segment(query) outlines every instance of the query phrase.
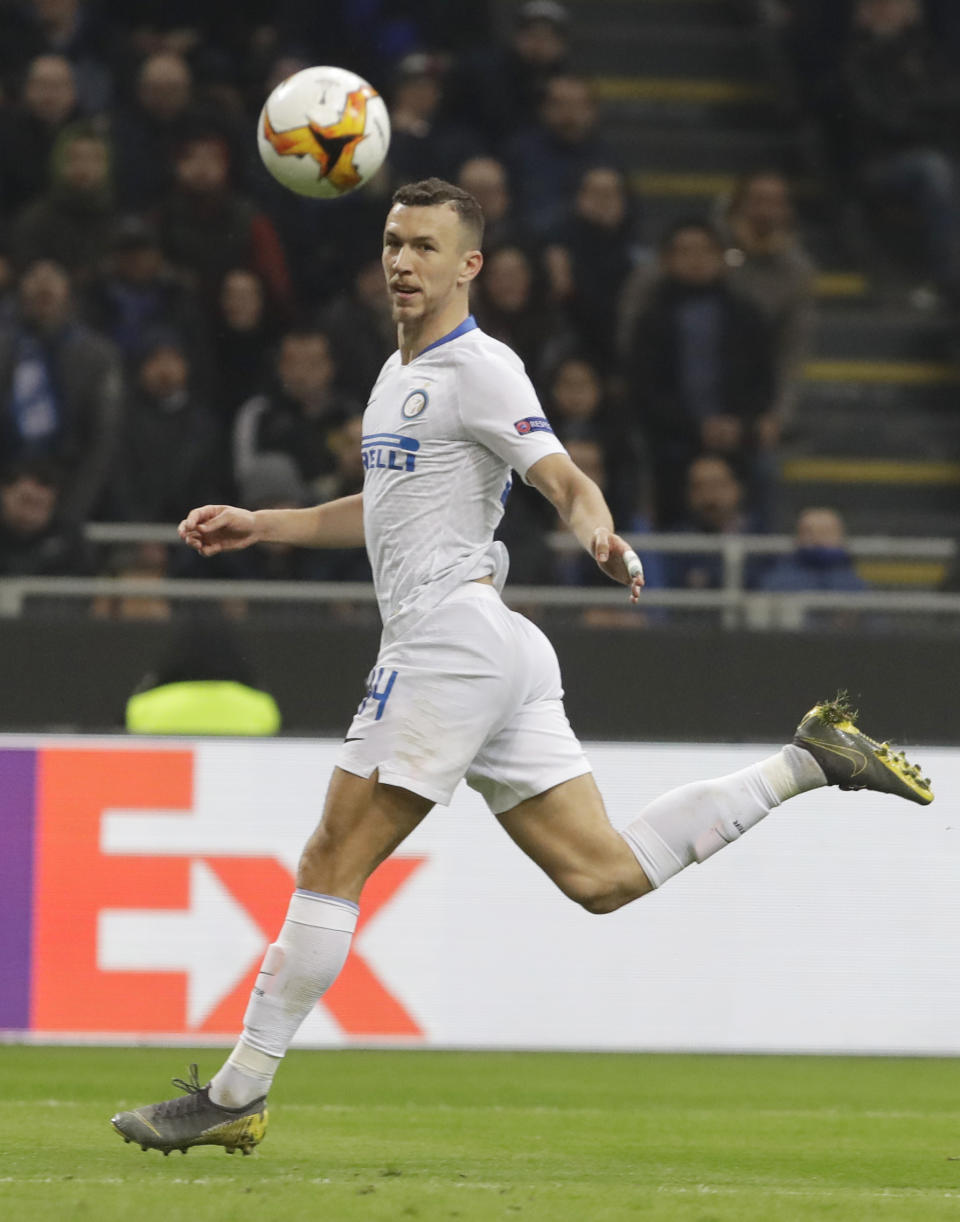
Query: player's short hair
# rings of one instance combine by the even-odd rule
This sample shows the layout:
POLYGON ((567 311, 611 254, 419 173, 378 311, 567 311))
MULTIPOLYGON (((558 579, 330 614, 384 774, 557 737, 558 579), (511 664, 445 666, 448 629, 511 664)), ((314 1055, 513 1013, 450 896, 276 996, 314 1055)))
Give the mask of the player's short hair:
POLYGON ((436 177, 429 178, 402 186, 395 191, 392 198, 392 205, 402 205, 412 207, 430 207, 449 204, 454 208, 462 225, 469 231, 474 248, 479 249, 482 244, 484 229, 484 217, 480 203, 472 194, 450 182, 436 177))

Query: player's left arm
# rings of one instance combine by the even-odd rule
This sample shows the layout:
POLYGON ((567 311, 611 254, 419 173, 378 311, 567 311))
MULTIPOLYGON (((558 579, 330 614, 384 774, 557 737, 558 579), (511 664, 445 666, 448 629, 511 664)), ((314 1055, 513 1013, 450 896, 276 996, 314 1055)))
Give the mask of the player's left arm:
POLYGON ((645 580, 639 562, 627 542, 614 532, 612 516, 600 488, 576 466, 567 454, 555 453, 539 459, 526 473, 526 480, 548 499, 585 549, 592 555, 603 572, 614 580, 629 587, 631 601, 636 603, 645 580))

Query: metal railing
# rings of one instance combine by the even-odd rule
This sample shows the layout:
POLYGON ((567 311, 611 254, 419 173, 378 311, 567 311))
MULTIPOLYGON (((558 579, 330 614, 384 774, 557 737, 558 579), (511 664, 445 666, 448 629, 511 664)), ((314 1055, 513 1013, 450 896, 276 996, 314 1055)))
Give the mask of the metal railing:
MULTIPOLYGON (((376 602, 373 587, 368 583, 112 578, 10 577, 0 579, 0 618, 21 616, 28 598, 80 599, 165 599, 175 602, 238 601, 268 603, 332 604, 376 602)), ((815 592, 768 593, 739 590, 692 590, 652 589, 642 595, 642 607, 688 611, 723 611, 725 627, 799 628, 808 612, 829 611, 874 614, 901 614, 920 613, 960 617, 960 593, 877 591, 857 593, 815 592)), ((574 608, 623 608, 625 595, 623 588, 508 585, 503 595, 508 604, 515 607, 574 608)))
MULTIPOLYGON (((926 591, 874 591, 859 593, 794 592, 785 594, 744 590, 744 571, 751 556, 789 554, 795 546, 790 536, 687 534, 658 533, 627 536, 639 553, 712 554, 722 557, 722 585, 712 590, 654 589, 643 592, 643 608, 718 613, 725 628, 792 629, 802 627, 809 613, 847 612, 866 616, 922 614, 947 617, 960 623, 960 595, 926 591)), ((251 603, 324 604, 375 603, 374 588, 368 583, 332 583, 313 581, 254 581, 235 579, 180 579, 125 577, 0 577, 0 617, 22 616, 27 599, 38 598, 62 600, 131 599, 164 599, 176 602, 245 601, 251 603)), ((624 591, 618 587, 534 586, 508 585, 504 597, 513 606, 551 608, 624 608, 624 591)), ((865 536, 849 539, 848 547, 854 558, 882 558, 950 562, 956 555, 956 542, 950 539, 865 536)), ((163 524, 97 523, 86 526, 86 538, 96 545, 133 544, 143 542, 177 543, 176 529, 163 524)), ((576 540, 565 532, 550 536, 550 546, 562 552, 579 550, 576 540)))

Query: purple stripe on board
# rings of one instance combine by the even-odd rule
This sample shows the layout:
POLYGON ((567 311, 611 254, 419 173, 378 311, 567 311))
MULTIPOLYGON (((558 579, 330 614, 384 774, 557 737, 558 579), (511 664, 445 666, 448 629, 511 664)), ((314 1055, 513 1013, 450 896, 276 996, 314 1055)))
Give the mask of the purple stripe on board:
POLYGON ((34 850, 34 796, 37 752, 33 750, 0 750, 0 1029, 28 1029, 30 1020, 30 986, 34 850))

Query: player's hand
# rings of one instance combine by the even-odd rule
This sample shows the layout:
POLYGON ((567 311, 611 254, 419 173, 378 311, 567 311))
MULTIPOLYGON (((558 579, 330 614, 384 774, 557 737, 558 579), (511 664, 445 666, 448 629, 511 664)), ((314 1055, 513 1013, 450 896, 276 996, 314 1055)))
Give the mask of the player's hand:
POLYGON ((592 548, 594 557, 602 571, 613 580, 629 587, 631 603, 637 603, 641 591, 645 583, 641 564, 636 554, 621 537, 603 528, 597 528, 593 535, 592 548))
POLYGON ((224 505, 207 505, 192 510, 179 525, 178 532, 184 542, 205 557, 211 557, 222 552, 244 548, 258 541, 255 516, 251 510, 224 505))

